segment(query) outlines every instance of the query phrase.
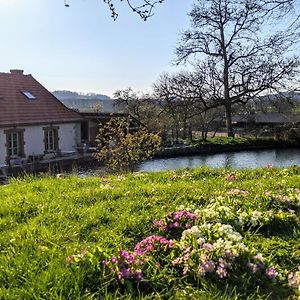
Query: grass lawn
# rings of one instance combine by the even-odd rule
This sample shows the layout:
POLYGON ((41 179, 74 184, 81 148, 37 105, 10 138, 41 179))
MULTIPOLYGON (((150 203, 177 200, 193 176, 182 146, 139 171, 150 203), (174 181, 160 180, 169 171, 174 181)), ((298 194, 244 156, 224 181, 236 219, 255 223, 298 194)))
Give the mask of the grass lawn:
POLYGON ((300 230, 299 226, 300 186, 300 168, 295 166, 285 169, 268 168, 242 171, 203 168, 191 170, 145 174, 141 173, 117 176, 78 178, 27 177, 23 179, 13 179, 9 185, 0 187, 0 299, 289 299, 297 299, 300 276, 300 230))

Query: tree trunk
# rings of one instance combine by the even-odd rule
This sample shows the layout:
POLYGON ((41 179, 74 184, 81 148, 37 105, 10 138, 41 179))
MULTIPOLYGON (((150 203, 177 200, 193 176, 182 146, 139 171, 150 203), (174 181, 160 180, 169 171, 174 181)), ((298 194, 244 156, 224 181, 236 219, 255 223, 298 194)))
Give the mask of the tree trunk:
POLYGON ((228 137, 234 137, 233 128, 232 129, 231 109, 231 102, 229 90, 229 65, 228 61, 226 45, 225 40, 225 36, 224 27, 222 26, 220 27, 221 43, 221 47, 223 55, 224 68, 223 70, 224 90, 224 103, 226 114, 226 124, 228 137))
POLYGON ((234 138, 234 135, 232 123, 232 117, 231 104, 230 102, 225 106, 226 116, 226 123, 227 133, 228 137, 230 137, 234 138))

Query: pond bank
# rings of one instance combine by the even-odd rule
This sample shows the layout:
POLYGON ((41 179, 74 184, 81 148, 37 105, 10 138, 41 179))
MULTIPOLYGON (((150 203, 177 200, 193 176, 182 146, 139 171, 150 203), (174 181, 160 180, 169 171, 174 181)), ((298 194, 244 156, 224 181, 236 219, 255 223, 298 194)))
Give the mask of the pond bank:
POLYGON ((295 148, 300 147, 299 143, 293 143, 273 140, 272 142, 268 141, 260 140, 255 143, 243 144, 217 144, 211 143, 191 145, 184 145, 172 147, 167 147, 160 151, 155 154, 154 158, 164 158, 185 156, 201 154, 214 154, 228 152, 235 152, 253 150, 278 149, 295 148))
POLYGON ((76 169, 81 166, 88 167, 94 167, 99 164, 93 157, 91 153, 87 153, 83 154, 78 154, 62 157, 56 157, 51 159, 43 160, 39 160, 31 162, 27 162, 19 165, 1 167, 0 179, 0 183, 7 183, 8 177, 15 176, 22 174, 31 174, 43 172, 47 172, 53 174, 61 173, 68 171, 72 171, 72 169, 76 169))

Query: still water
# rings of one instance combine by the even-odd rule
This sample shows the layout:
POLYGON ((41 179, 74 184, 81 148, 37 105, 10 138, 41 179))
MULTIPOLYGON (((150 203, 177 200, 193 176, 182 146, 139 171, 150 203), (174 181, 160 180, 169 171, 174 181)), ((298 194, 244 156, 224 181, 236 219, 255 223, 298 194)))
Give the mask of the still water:
POLYGON ((275 167, 287 167, 292 165, 296 165, 300 166, 300 148, 295 148, 293 149, 284 149, 262 150, 221 153, 222 154, 205 154, 172 158, 165 158, 155 159, 143 162, 139 167, 139 171, 154 172, 166 170, 173 170, 187 168, 195 168, 201 166, 206 166, 216 168, 234 168, 238 169, 263 167, 269 164, 275 167))

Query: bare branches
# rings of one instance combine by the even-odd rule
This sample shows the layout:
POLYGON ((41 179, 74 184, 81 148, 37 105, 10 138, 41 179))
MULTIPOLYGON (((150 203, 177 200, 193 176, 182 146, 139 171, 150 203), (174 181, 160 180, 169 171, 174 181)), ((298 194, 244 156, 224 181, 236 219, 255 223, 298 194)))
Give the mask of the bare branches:
MULTIPOLYGON (((127 4, 133 12, 137 14, 145 21, 150 17, 153 16, 154 12, 153 11, 155 6, 160 3, 164 2, 164 0, 139 0, 137 4, 132 4, 132 3, 137 1, 132 0, 103 0, 104 3, 107 4, 108 8, 111 12, 111 16, 115 21, 118 17, 118 13, 115 6, 115 3, 119 1, 120 2, 126 2, 127 4)), ((69 7, 68 0, 64 0, 65 7, 69 7)))
POLYGON ((180 43, 177 49, 177 64, 188 63, 197 68, 190 74, 188 84, 192 86, 198 85, 204 91, 202 99, 194 93, 193 98, 198 99, 205 110, 218 105, 225 106, 228 134, 232 136, 231 119, 232 104, 245 103, 259 94, 276 89, 280 86, 292 81, 298 74, 299 60, 292 54, 300 38, 299 27, 294 21, 286 18, 296 1, 264 0, 208 0, 204 1, 198 0, 190 13, 191 21, 191 28, 182 34, 180 43), (284 20, 286 26, 273 24, 284 20), (197 75, 201 72, 201 80, 197 82, 197 75))

